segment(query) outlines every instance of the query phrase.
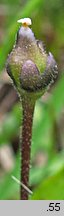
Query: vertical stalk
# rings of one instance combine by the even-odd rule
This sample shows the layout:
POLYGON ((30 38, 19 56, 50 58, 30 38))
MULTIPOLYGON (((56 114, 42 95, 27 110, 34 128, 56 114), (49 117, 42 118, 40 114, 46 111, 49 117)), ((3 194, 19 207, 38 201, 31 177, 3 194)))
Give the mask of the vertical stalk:
MULTIPOLYGON (((34 110, 34 105, 31 106, 29 103, 29 102, 24 101, 22 102, 23 110, 23 121, 22 132, 22 136, 21 151, 21 182, 26 186, 29 188, 29 175, 30 159, 31 145, 32 129, 33 116, 34 110)), ((20 199, 23 200, 28 200, 28 193, 21 185, 20 192, 20 199)))

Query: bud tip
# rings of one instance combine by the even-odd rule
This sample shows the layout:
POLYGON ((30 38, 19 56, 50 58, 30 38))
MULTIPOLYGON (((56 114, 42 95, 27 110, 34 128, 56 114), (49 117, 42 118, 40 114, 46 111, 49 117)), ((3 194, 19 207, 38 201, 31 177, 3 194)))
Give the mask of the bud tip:
POLYGON ((22 24, 22 26, 27 27, 31 25, 32 23, 30 18, 25 18, 17 20, 17 22, 22 24))

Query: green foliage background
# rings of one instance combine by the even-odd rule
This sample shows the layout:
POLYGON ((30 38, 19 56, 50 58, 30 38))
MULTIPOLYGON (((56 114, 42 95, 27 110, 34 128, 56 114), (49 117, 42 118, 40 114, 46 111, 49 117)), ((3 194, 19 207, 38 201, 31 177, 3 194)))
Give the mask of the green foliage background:
MULTIPOLYGON (((50 1, 42 0, 34 0, 26 1, 14 0, 16 1, 8 0, 0 0, 0 3, 4 4, 8 6, 8 16, 4 24, 5 32, 2 43, 0 46, 0 70, 2 73, 2 70, 5 65, 8 54, 11 50, 15 40, 15 35, 17 31, 18 27, 17 20, 22 17, 31 17, 33 23, 32 28, 35 34, 36 38, 43 40, 46 44, 47 50, 52 52, 56 59, 59 65, 60 77, 53 91, 52 96, 46 103, 41 100, 37 101, 35 109, 33 127, 32 144, 31 159, 32 163, 34 159, 38 152, 41 152, 47 155, 47 161, 45 165, 40 167, 33 165, 30 171, 30 185, 33 189, 33 195, 29 197, 34 200, 47 199, 55 199, 60 200, 64 199, 64 155, 63 146, 60 152, 56 151, 56 141, 54 129, 55 127, 55 123, 60 119, 61 113, 63 109, 64 103, 64 76, 63 65, 61 59, 61 48, 64 47, 64 0, 48 0, 50 1), (12 11, 12 13, 9 12, 12 11)), ((19 133, 19 128, 21 123, 20 116, 22 115, 22 111, 20 109, 20 104, 18 104, 13 107, 11 112, 7 115, 1 127, 0 134, 0 147, 8 142, 11 146, 11 138, 19 133)), ((4 177, 0 181, 0 199, 19 199, 19 187, 16 182, 11 179, 12 174, 18 178, 19 178, 20 168, 20 159, 19 152, 17 152, 14 169, 10 172, 4 175, 4 177)))

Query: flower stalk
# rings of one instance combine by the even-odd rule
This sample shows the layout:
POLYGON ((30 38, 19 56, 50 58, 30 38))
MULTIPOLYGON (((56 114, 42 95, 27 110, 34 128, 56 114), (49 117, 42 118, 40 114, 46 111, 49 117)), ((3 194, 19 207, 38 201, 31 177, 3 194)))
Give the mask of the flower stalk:
MULTIPOLYGON (((24 101, 22 104, 23 110, 23 117, 22 132, 22 136, 21 151, 21 176, 20 178, 22 183, 28 187, 29 189, 29 175, 30 165, 30 161, 31 145, 32 129, 33 118, 34 110, 34 105, 31 107, 29 103, 26 102, 28 101, 24 101)), ((24 200, 28 200, 28 195, 29 195, 27 191, 26 192, 25 188, 21 187, 23 186, 21 184, 20 193, 20 199, 24 200)))

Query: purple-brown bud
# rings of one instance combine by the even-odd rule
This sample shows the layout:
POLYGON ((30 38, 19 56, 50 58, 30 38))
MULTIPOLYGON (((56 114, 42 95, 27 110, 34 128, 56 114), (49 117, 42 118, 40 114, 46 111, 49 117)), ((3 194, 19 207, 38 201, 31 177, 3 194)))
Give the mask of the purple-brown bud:
MULTIPOLYGON (((11 77, 21 97, 24 96, 24 93, 28 93, 29 92, 32 96, 34 95, 30 93, 34 93, 35 95, 35 99, 37 99, 37 97, 43 94, 45 90, 47 90, 50 85, 54 82, 57 76, 58 72, 58 70, 56 62, 53 57, 51 53, 47 54, 44 48, 44 46, 42 42, 36 40, 32 31, 25 22, 25 19, 22 27, 18 31, 16 43, 13 49, 8 58, 7 63, 7 71, 8 73, 11 77)), ((27 23, 29 21, 28 19, 27 23)))

